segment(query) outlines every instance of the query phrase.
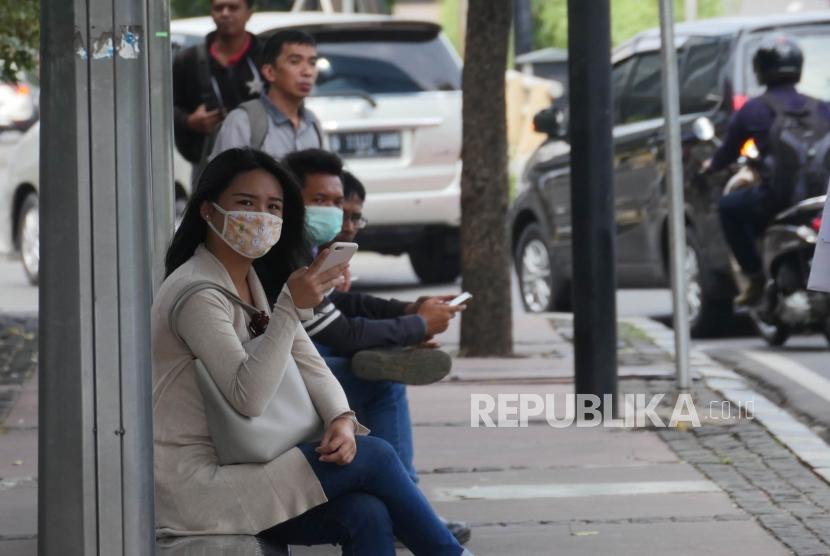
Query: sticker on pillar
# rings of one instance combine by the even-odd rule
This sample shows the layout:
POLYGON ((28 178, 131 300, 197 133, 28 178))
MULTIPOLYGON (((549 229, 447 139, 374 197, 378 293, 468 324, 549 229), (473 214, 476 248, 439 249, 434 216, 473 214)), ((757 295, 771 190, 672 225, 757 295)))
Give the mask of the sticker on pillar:
POLYGON ((137 59, 140 54, 140 39, 142 31, 142 26, 121 26, 121 38, 118 50, 118 54, 121 58, 128 59, 137 59))
POLYGON ((81 60, 86 61, 88 58, 88 54, 83 36, 80 31, 81 30, 76 30, 74 44, 74 50, 76 54, 81 60))
POLYGON ((92 56, 94 60, 105 59, 109 59, 113 58, 114 54, 113 34, 110 32, 104 32, 94 41, 92 49, 92 56))

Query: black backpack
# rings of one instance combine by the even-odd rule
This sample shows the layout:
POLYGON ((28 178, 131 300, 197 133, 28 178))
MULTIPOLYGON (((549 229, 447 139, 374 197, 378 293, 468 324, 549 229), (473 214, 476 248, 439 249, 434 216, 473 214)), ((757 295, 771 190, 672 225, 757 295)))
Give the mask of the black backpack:
POLYGON ((777 203, 782 207, 791 206, 808 198, 823 195, 827 192, 830 175, 830 122, 819 111, 820 101, 808 96, 804 105, 799 111, 790 109, 772 95, 766 94, 761 97, 774 113, 775 118, 769 133, 769 144, 763 163, 764 168, 762 172, 765 182, 769 184, 777 203))

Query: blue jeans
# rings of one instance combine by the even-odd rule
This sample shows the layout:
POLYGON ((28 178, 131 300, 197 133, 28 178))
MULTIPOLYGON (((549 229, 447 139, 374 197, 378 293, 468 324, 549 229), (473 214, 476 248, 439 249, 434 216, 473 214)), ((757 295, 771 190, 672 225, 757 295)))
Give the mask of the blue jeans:
POLYGON ((262 532, 259 536, 279 543, 308 545, 323 544, 341 544, 343 556, 395 556, 394 537, 399 538, 415 555, 446 556, 459 556, 463 550, 444 524, 439 519, 429 503, 408 476, 398 456, 388 443, 381 439, 363 436, 356 438, 357 448, 355 459, 348 465, 343 466, 319 461, 319 455, 314 450, 320 443, 304 443, 299 446, 319 480, 329 501, 297 517, 262 532))
POLYGON ((755 186, 739 189, 721 198, 719 202, 719 214, 725 239, 744 273, 748 275, 756 275, 763 272, 762 260, 757 247, 757 241, 762 235, 767 225, 776 212, 775 205, 767 189, 755 186))
POLYGON ((349 358, 333 356, 327 347, 315 344, 326 363, 343 387, 350 405, 360 422, 371 430, 371 435, 385 440, 394 448, 412 481, 417 482, 418 478, 413 463, 413 451, 412 428, 405 384, 388 381, 366 381, 355 376, 351 371, 351 362, 349 358))

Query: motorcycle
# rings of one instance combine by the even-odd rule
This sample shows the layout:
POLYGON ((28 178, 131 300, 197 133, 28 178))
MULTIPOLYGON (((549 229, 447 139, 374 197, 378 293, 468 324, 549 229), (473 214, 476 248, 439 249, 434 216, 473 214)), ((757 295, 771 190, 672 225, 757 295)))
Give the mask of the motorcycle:
MULTIPOLYGON (((767 227, 761 240, 761 252, 767 281, 762 299, 756 306, 748 309, 748 313, 759 335, 771 346, 781 346, 794 334, 822 333, 830 344, 830 294, 807 290, 812 260, 819 234, 826 195, 821 195, 806 199, 776 215, 767 227)), ((742 146, 737 170, 727 182, 722 193, 725 195, 737 189, 755 185, 760 182, 761 163, 758 150, 751 138, 742 146)), ((701 118, 694 122, 693 131, 695 136, 702 141, 711 141, 716 147, 721 143, 714 133, 714 127, 707 118, 701 118)), ((745 280, 734 258, 732 265, 737 283, 745 280)))
POLYGON ((763 298, 757 306, 750 309, 749 314, 760 336, 771 346, 782 346, 793 333, 822 333, 830 343, 830 294, 806 290, 810 268, 819 232, 826 195, 806 199, 776 215, 764 233, 762 253, 764 268, 768 278, 763 298))
MULTIPOLYGON (((830 343, 830 297, 827 293, 808 291, 807 286, 811 264, 820 227, 826 195, 806 199, 776 215, 764 232, 761 249, 764 270, 768 279, 763 296, 759 304, 749 310, 749 315, 760 336, 771 346, 781 346, 794 334, 823 333, 830 343)), ((724 195, 740 187, 755 185, 760 181, 759 152, 751 138, 741 149, 740 168, 725 185, 724 195)))

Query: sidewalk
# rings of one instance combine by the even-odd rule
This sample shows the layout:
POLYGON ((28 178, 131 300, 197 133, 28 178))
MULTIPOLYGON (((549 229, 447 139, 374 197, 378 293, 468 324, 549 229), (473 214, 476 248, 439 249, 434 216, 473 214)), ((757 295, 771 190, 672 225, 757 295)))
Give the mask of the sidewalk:
MULTIPOLYGON (((469 548, 478 555, 628 554, 741 555, 830 554, 830 487, 773 438, 757 421, 745 419, 708 420, 698 429, 551 428, 537 417, 527 428, 470 428, 470 394, 545 393, 572 392, 573 363, 567 316, 519 315, 515 323, 516 350, 521 357, 506 359, 456 359, 452 376, 440 384, 409 389, 415 434, 416 466, 421 476, 421 487, 443 517, 468 521, 474 528, 469 548)), ((0 392, 0 400, 12 395, 17 399, 0 432, 0 555, 35 554, 36 515, 37 389, 32 371, 0 392)), ((672 359, 646 329, 623 323, 620 340, 620 391, 641 393, 672 392, 672 359)), ((693 392, 701 417, 709 402, 721 398, 698 381, 693 392)), ((294 547, 294 555, 340 554, 334 547, 294 547)), ((7 363, 7 345, 0 342, 0 379, 12 384, 7 363)), ((458 332, 451 331, 445 347, 453 353, 458 332)), ((17 362, 26 361, 18 339, 17 362)))

